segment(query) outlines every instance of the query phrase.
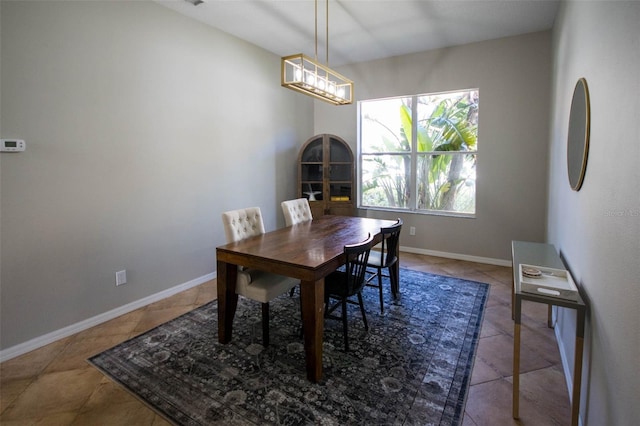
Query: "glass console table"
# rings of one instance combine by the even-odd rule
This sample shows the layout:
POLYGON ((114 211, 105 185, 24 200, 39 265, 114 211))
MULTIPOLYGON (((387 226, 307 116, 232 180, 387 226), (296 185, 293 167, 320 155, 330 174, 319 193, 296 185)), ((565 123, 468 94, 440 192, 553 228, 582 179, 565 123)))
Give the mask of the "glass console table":
POLYGON ((513 378, 513 419, 519 419, 519 379, 520 361, 521 307, 523 299, 549 305, 549 313, 548 324, 551 328, 551 306, 558 306, 575 309, 577 313, 576 336, 574 360, 571 419, 571 424, 577 426, 579 415, 581 380, 586 306, 579 294, 576 301, 566 300, 561 298, 525 292, 521 292, 520 272, 519 274, 520 264, 535 265, 545 268, 566 269, 553 245, 548 244, 517 241, 512 241, 512 250, 513 281, 512 294, 512 315, 515 322, 514 331, 513 378))

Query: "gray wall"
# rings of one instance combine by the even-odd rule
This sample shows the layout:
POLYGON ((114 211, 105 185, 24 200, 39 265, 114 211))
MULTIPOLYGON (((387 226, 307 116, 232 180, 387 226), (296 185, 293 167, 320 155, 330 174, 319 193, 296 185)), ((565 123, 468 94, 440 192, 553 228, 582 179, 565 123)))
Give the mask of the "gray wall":
MULTIPOLYGON (((551 32, 542 32, 391 58, 339 68, 340 72, 355 81, 355 99, 360 100, 479 87, 480 98, 478 150, 476 219, 427 215, 402 215, 407 231, 410 225, 417 228, 416 236, 402 235, 401 245, 406 247, 505 260, 510 258, 510 244, 512 240, 544 241, 545 235, 549 107, 551 60, 551 32)), ((357 138, 357 105, 336 108, 315 102, 315 133, 336 133, 350 143, 355 153, 357 138)), ((397 213, 388 212, 360 211, 371 216, 391 219, 397 217, 397 213)))
MULTIPOLYGON (((548 239, 561 251, 590 305, 585 352, 581 410, 583 425, 636 425, 640 416, 640 368, 638 364, 640 357, 640 173, 640 87, 638 70, 640 66, 640 2, 563 2, 553 32, 553 78, 548 221, 549 225, 548 239), (589 86, 591 101, 591 141, 585 179, 580 192, 571 191, 568 183, 566 161, 566 143, 570 103, 575 84, 580 77, 585 77, 589 86)), ((570 310, 560 310, 557 331, 568 365, 573 366, 575 313, 570 310)))
MULTIPOLYGON (((253 204, 262 206, 268 230, 281 225, 278 202, 295 194, 295 162, 300 144, 313 133, 338 133, 356 147, 356 107, 331 107, 278 87, 279 58, 149 2, 1 2, 0 111, 1 136, 26 139, 27 152, 0 155, 0 336, 4 349, 213 272, 216 246, 223 242, 220 212, 253 204), (113 273, 127 268, 129 284, 115 288, 113 273)), ((416 237, 403 236, 403 246, 506 259, 511 239, 552 242, 562 251, 591 305, 585 353, 582 412, 583 424, 633 424, 640 415, 635 398, 640 392, 639 276, 640 230, 639 116, 640 14, 638 3, 564 2, 553 33, 539 33, 343 67, 340 71, 356 80, 356 99, 363 99, 479 86, 481 97, 477 219, 462 219, 404 214, 406 224, 419 228, 416 237), (593 122, 589 163, 582 191, 570 191, 566 176, 565 142, 570 98, 576 79, 586 76, 591 92, 593 122)), ((561 350, 572 366, 573 312, 557 313, 561 350)), ((395 217, 393 213, 375 212, 374 216, 395 217)))
POLYGON ((312 134, 313 101, 279 86, 280 58, 151 2, 1 2, 1 84, 2 138, 24 138, 28 150, 19 154, 1 154, 1 348, 7 348, 214 272, 216 246, 224 243, 220 214, 226 210, 257 205, 262 208, 267 230, 282 226, 279 202, 295 195, 296 161, 299 145, 312 134), (127 269, 128 284, 115 288, 115 271, 127 269))

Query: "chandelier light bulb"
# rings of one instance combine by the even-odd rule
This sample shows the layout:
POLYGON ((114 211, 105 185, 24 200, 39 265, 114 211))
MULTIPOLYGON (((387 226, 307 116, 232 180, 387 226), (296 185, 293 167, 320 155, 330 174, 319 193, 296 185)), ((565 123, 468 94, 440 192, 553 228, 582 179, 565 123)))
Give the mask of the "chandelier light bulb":
POLYGON ((311 73, 307 73, 306 79, 306 83, 312 86, 315 86, 316 84, 316 80, 315 76, 311 73))

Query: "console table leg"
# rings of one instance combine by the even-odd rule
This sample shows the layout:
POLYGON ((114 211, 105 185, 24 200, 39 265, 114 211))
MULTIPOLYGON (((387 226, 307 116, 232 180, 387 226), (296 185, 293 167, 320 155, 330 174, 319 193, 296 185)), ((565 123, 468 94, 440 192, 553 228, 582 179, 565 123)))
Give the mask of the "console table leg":
POLYGON ((572 407, 571 422, 572 426, 578 426, 580 402, 580 398, 582 369, 582 359, 584 339, 581 337, 576 337, 575 352, 574 373, 572 395, 572 407))
POLYGON ((514 341, 513 364, 513 400, 512 404, 513 410, 513 418, 518 420, 519 416, 519 391, 520 347, 520 325, 518 317, 514 327, 514 341))
MULTIPOLYGON (((515 320, 515 278, 512 277, 511 294, 511 310, 512 320, 515 320)), ((515 271, 515 265, 512 265, 512 267, 515 271)))

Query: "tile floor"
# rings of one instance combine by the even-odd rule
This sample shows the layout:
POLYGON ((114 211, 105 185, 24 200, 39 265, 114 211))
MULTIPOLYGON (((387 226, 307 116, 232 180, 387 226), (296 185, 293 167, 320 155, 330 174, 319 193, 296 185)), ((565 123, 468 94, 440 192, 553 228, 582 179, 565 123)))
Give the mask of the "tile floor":
MULTIPOLYGON (((171 297, 0 364, 0 424, 5 425, 168 425, 166 421, 124 390, 113 383, 85 361, 88 357, 197 307, 215 298, 215 280, 171 297)), ((511 268, 405 253, 401 254, 402 267, 489 283, 491 287, 464 417, 463 426, 488 425, 565 425, 570 423, 570 406, 567 388, 553 331, 546 326, 547 310, 545 305, 526 302, 523 307, 520 413, 520 421, 511 418, 512 380, 513 322, 511 318, 511 268)))

